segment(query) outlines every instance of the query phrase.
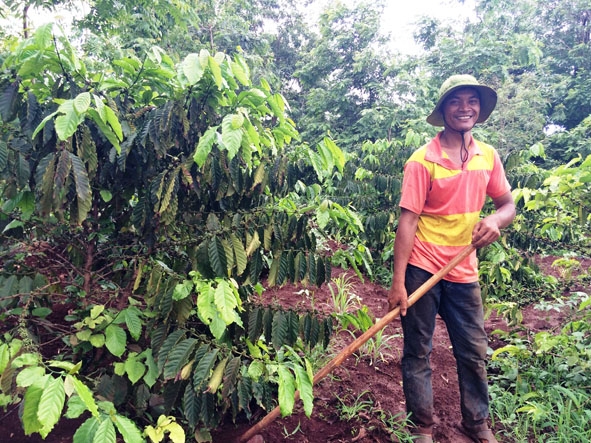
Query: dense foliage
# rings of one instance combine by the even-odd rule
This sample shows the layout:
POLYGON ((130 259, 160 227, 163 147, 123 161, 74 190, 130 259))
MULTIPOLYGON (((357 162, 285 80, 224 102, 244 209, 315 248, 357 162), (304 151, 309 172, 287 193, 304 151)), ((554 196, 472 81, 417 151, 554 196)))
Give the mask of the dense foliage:
MULTIPOLYGON (((251 418, 254 408, 270 409, 278 401, 283 414, 291 413, 297 388, 309 415, 312 407, 313 351, 329 343, 334 317, 258 305, 256 296, 267 287, 288 282, 319 286, 331 280, 331 266, 350 266, 361 276, 388 284, 402 168, 409 153, 436 133, 424 120, 442 79, 457 71, 473 74, 499 91, 498 111, 475 134, 500 148, 519 208, 518 218, 499 243, 481 253, 481 277, 488 300, 515 321, 519 304, 554 295, 558 283, 542 278, 528 258, 532 252, 568 250, 587 255, 589 246, 591 162, 591 10, 586 0, 546 2, 483 0, 477 3, 477 19, 460 29, 427 17, 415 33, 425 52, 412 56, 397 55, 390 49, 380 21, 384 3, 329 3, 312 24, 295 1, 282 0, 233 1, 116 2, 95 1, 67 35, 55 23, 28 29, 30 11, 70 2, 19 1, 1 15, 22 18, 25 28, 19 36, 3 30, 0 48, 0 229, 0 306, 3 337, 0 343, 0 406, 23 405, 24 432, 48 435, 61 417, 91 416, 76 432, 74 441, 114 441, 117 431, 125 441, 157 440, 165 433, 179 442, 187 429, 202 441, 226 416, 251 418), (46 325, 68 324, 67 331, 46 325), (58 352, 44 343, 60 343, 58 352)), ((573 322, 579 340, 550 346, 586 347, 590 331, 573 322)), ((588 377, 588 355, 581 352, 580 377, 588 377)), ((500 362, 500 371, 517 364, 500 362)))

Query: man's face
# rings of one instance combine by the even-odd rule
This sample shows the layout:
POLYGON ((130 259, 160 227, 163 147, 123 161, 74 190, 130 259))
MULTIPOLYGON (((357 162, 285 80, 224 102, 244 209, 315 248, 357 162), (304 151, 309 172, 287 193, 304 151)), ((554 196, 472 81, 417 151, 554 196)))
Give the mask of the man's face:
POLYGON ((480 111, 480 101, 479 96, 476 90, 467 86, 466 88, 461 88, 453 92, 445 101, 442 106, 442 111, 446 127, 459 131, 470 131, 475 125, 478 119, 480 111))

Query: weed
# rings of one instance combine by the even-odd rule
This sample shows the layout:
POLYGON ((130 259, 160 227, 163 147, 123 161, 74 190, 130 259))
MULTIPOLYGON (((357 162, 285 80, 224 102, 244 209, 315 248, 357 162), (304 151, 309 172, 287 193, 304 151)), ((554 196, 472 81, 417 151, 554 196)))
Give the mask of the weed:
POLYGON ((557 259, 553 261, 552 266, 553 268, 557 268, 560 275, 567 285, 572 281, 574 271, 580 271, 581 266, 579 261, 573 258, 563 257, 557 259))
POLYGON ((283 428, 283 436, 286 438, 292 437, 299 432, 301 432, 301 423, 299 420, 298 423, 296 427, 293 431, 289 432, 285 426, 283 428))
POLYGON ((350 421, 354 420, 359 421, 361 417, 370 431, 376 427, 389 434, 392 441, 397 441, 403 443, 412 441, 413 437, 408 433, 408 429, 410 422, 404 413, 393 414, 380 408, 375 408, 374 403, 370 391, 366 390, 355 396, 351 394, 347 394, 343 398, 337 397, 340 403, 338 409, 342 420, 350 421))
POLYGON ((389 342, 398 337, 400 335, 390 335, 384 334, 384 329, 379 331, 360 348, 359 352, 361 356, 366 356, 370 359, 369 364, 374 366, 378 361, 385 362, 389 358, 394 358, 393 352, 393 348, 389 342))
POLYGON ((296 294, 301 296, 306 301, 302 300, 302 302, 301 302, 303 306, 309 305, 309 310, 314 311, 316 306, 315 293, 306 288, 304 288, 296 292, 296 294))
POLYGON ((374 413, 382 424, 384 428, 390 435, 392 441, 396 441, 401 443, 412 442, 415 438, 407 431, 411 424, 411 423, 403 412, 394 415, 381 409, 374 411, 374 413))
POLYGON ((514 302, 498 302, 494 303, 490 303, 486 305, 486 311, 487 318, 492 311, 496 311, 506 321, 509 326, 516 326, 522 323, 523 316, 518 304, 514 302))
POLYGON ((351 282, 351 277, 344 274, 340 276, 332 279, 332 281, 328 286, 331 293, 331 297, 333 310, 337 315, 346 313, 353 308, 359 306, 361 298, 352 292, 353 286, 351 282))
POLYGON ((546 312, 552 310, 559 312, 563 310, 564 307, 573 308, 577 306, 582 302, 587 300, 591 297, 584 292, 577 291, 570 293, 569 297, 555 298, 551 300, 541 300, 533 307, 537 310, 544 311, 546 312))
POLYGON ((540 441, 557 443, 562 442, 591 442, 591 430, 588 425, 591 415, 591 396, 589 392, 591 381, 591 352, 588 347, 591 342, 591 312, 588 308, 591 303, 587 294, 577 292, 574 298, 565 301, 560 299, 538 304, 537 308, 547 311, 554 308, 571 307, 569 321, 558 331, 541 331, 527 340, 517 335, 507 334, 502 338, 510 343, 492 353, 489 375, 492 383, 490 389, 492 418, 510 432, 505 435, 515 442, 540 441))
POLYGON ((338 409, 340 413, 340 417, 346 421, 350 421, 359 418, 360 413, 367 415, 371 413, 373 405, 373 401, 370 397, 370 391, 367 390, 362 392, 356 397, 350 394, 346 394, 343 398, 337 396, 339 403, 338 409), (364 399, 365 395, 368 399, 364 399))
MULTIPOLYGON (((378 332, 359 348, 358 353, 358 358, 368 357, 370 365, 374 365, 379 361, 385 362, 387 358, 392 358, 392 345, 389 343, 400 335, 386 335, 383 329, 378 332)), ((346 313, 338 317, 341 322, 342 328, 355 337, 356 331, 365 332, 374 325, 374 319, 368 312, 367 306, 364 306, 356 312, 355 315, 346 313), (354 330, 350 330, 348 326, 353 326, 354 330)))

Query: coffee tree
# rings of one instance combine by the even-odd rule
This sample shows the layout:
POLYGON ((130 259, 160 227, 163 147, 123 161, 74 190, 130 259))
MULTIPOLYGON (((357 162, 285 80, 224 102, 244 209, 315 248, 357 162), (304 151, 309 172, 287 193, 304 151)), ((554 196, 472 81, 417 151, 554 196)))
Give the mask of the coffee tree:
POLYGON ((255 86, 242 56, 200 50, 175 64, 161 48, 153 47, 140 58, 132 53, 108 63, 95 63, 47 24, 12 49, 6 58, 0 85, 0 159, 3 243, 1 249, 0 300, 3 322, 14 327, 4 336, 0 356, 3 407, 21 400, 20 388, 24 388, 25 432, 47 435, 61 416, 66 403, 68 418, 90 411, 91 417, 78 429, 74 441, 102 438, 114 442, 116 430, 129 442, 141 435, 133 421, 147 413, 162 418, 145 432, 174 432, 172 415, 177 413, 190 430, 205 433, 219 422, 226 412, 250 416, 253 403, 269 408, 278 396, 283 414, 292 411, 294 390, 299 388, 308 415, 312 406, 312 369, 300 352, 328 342, 332 322, 314 314, 253 306, 251 301, 263 280, 269 285, 297 282, 318 286, 330 278, 329 259, 318 252, 315 227, 334 216, 320 192, 311 192, 335 170, 344 170, 344 157, 332 140, 324 139, 314 150, 301 142, 285 100, 262 78, 255 86), (59 363, 36 346, 29 333, 43 316, 56 315, 60 305, 68 306, 71 327, 63 340, 69 349, 59 363))

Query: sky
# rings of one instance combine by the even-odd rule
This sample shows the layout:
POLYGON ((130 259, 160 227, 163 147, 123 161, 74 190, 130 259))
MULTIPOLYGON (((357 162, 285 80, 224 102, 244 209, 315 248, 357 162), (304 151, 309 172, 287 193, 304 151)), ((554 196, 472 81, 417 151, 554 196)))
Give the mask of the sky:
MULTIPOLYGON (((462 5, 459 0, 385 0, 386 4, 382 24, 384 32, 392 34, 392 42, 393 48, 402 53, 410 54, 421 50, 413 41, 413 34, 416 22, 423 16, 433 16, 444 22, 453 22, 459 25, 463 23, 468 19, 474 19, 475 0, 464 0, 462 5)), ((67 22, 67 15, 62 10, 54 13, 45 12, 35 17, 35 26, 50 21, 56 21, 67 22)), ((79 9, 86 9, 86 0, 77 0, 79 9)), ((359 0, 340 0, 346 4, 355 5, 359 0)), ((318 6, 335 0, 316 0, 318 6)))
POLYGON ((391 33, 393 40, 393 46, 402 53, 411 53, 418 49, 413 39, 413 34, 416 22, 423 16, 429 16, 438 18, 441 22, 451 22, 459 25, 464 24, 466 20, 475 18, 475 0, 464 0, 463 5, 457 0, 387 0, 387 5, 384 12, 384 18, 382 24, 384 31, 391 33))

